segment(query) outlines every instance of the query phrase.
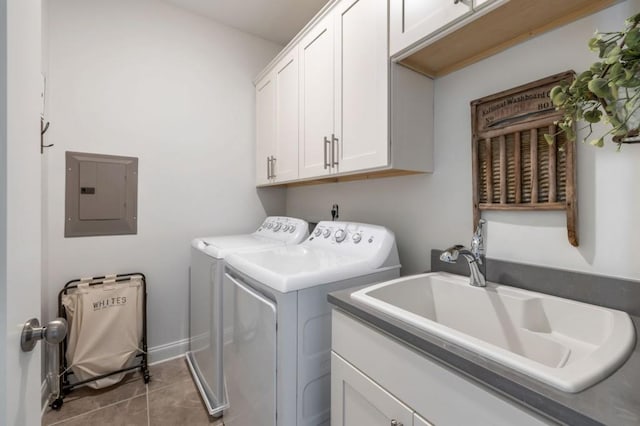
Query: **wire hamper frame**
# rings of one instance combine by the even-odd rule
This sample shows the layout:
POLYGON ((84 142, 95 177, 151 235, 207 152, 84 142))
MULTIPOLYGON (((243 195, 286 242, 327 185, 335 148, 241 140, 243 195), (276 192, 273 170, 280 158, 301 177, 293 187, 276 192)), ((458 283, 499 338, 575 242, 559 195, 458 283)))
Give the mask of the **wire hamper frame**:
POLYGON ((71 383, 69 377, 74 374, 71 370, 66 357, 68 346, 68 336, 66 336, 62 343, 58 348, 58 391, 50 405, 52 409, 59 410, 63 404, 64 397, 72 391, 73 389, 110 376, 140 369, 145 383, 149 382, 151 378, 148 367, 147 324, 147 302, 146 279, 145 275, 139 272, 120 274, 108 276, 99 276, 88 279, 78 279, 67 282, 58 295, 58 315, 63 318, 67 319, 67 313, 65 308, 62 303, 63 296, 69 294, 69 291, 77 289, 79 284, 83 283, 87 283, 90 287, 111 282, 116 284, 128 282, 135 278, 141 280, 142 296, 142 317, 137 320, 142 322, 142 334, 138 353, 133 358, 139 358, 139 361, 133 365, 114 371, 71 383))

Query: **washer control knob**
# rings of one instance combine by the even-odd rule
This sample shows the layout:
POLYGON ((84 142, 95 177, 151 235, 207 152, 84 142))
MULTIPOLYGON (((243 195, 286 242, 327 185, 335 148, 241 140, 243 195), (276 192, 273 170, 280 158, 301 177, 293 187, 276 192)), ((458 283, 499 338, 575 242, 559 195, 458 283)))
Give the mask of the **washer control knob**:
POLYGON ((359 244, 362 239, 362 237, 360 233, 357 233, 353 235, 352 239, 355 244, 359 244))
POLYGON ((328 238, 331 234, 331 230, 329 229, 325 229, 323 233, 324 238, 328 238))
POLYGON ((289 225, 284 225, 283 229, 282 227, 283 232, 287 232, 289 229, 289 225))
POLYGON ((282 228, 282 224, 280 223, 276 223, 274 227, 273 226, 273 231, 276 232, 277 232, 282 228))
POLYGON ((268 223, 266 226, 267 229, 269 229, 273 228, 273 223, 268 223))
POLYGON ((317 237, 321 235, 322 231, 320 228, 316 228, 314 232, 314 235, 317 237))
POLYGON ((294 225, 290 225, 289 228, 289 232, 292 233, 296 230, 296 226, 294 225))
POLYGON ((345 230, 341 229, 338 229, 335 233, 335 241, 339 243, 345 240, 346 236, 346 234, 345 230))

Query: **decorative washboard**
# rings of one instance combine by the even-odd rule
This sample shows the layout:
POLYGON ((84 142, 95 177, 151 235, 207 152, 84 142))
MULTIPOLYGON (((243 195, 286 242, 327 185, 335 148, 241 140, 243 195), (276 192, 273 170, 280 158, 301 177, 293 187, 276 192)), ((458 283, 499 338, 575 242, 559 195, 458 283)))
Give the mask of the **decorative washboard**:
POLYGON ((549 94, 550 89, 563 80, 571 82, 576 74, 569 71, 486 97, 471 102, 474 227, 476 226, 483 210, 566 210, 569 243, 578 247, 576 187, 576 172, 575 143, 567 140, 563 132, 558 133, 555 123, 563 114, 553 107, 549 94), (553 135, 554 143, 550 145, 544 138, 544 134, 553 135))

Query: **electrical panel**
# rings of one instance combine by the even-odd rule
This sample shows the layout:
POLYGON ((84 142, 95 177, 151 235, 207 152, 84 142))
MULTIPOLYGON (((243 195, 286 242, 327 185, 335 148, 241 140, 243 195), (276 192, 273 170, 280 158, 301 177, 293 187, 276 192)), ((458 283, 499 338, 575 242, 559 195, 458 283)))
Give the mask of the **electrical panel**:
POLYGON ((137 200, 138 158, 130 157, 73 152, 66 152, 65 237, 74 237, 108 235, 137 234, 137 200))

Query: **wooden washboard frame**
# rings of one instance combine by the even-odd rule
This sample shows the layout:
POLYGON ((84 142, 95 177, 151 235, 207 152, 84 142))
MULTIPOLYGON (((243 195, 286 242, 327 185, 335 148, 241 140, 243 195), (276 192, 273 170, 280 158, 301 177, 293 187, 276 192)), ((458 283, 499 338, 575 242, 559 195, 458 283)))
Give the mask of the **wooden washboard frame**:
POLYGON ((575 141, 568 141, 563 132, 558 133, 556 122, 562 117, 562 112, 555 109, 549 97, 549 90, 561 81, 572 81, 575 77, 574 71, 567 71, 471 102, 473 196, 473 211, 474 227, 477 226, 482 210, 510 210, 515 211, 530 210, 539 211, 566 210, 568 239, 573 246, 578 246, 576 167, 575 141), (544 133, 554 135, 554 143, 549 146, 544 137, 544 133))

